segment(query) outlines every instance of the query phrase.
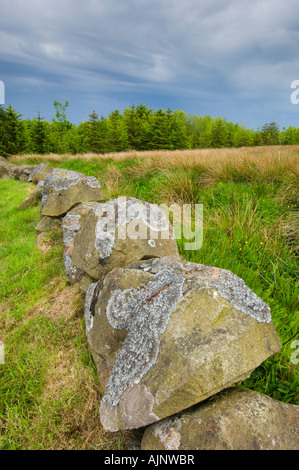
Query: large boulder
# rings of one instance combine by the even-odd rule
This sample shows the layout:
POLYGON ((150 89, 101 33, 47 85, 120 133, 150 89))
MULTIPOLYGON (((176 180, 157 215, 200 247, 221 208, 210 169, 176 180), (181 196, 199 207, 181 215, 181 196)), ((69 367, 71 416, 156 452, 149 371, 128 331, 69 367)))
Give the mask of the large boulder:
POLYGON ((102 200, 102 192, 101 187, 97 179, 92 176, 86 176, 75 171, 62 169, 54 169, 52 173, 45 178, 43 188, 43 193, 41 205, 41 214, 46 216, 57 217, 64 215, 76 205, 83 202, 96 201, 98 202, 102 200))
POLYGON ((260 393, 240 388, 233 388, 223 392, 209 400, 177 415, 165 419, 148 427, 145 431, 141 444, 141 450, 299 450, 299 406, 280 402, 260 393))
POLYGON ((132 197, 121 197, 98 205, 91 210, 74 239, 74 246, 72 254, 72 259, 74 266, 89 274, 93 279, 100 279, 114 268, 124 267, 137 260, 175 255, 179 255, 173 229, 165 213, 157 206, 144 202, 132 197))
POLYGON ((278 351, 281 346, 272 321, 269 307, 247 287, 243 280, 228 271, 213 267, 184 262, 177 258, 171 257, 137 262, 125 269, 115 269, 98 282, 90 285, 86 291, 85 308, 86 330, 91 352, 97 365, 100 382, 105 391, 100 407, 100 418, 105 430, 132 429, 142 427, 183 410, 250 376, 251 372, 267 358, 278 351))
POLYGON ((53 172, 53 168, 50 167, 43 163, 41 163, 35 167, 31 172, 28 178, 28 182, 32 182, 35 184, 37 184, 42 181, 49 175, 53 172))
POLYGON ((76 206, 65 215, 62 221, 63 239, 65 247, 64 256, 65 269, 67 281, 71 284, 74 284, 80 281, 86 274, 85 272, 78 268, 74 267, 72 260, 72 256, 74 244, 74 240, 75 236, 91 209, 93 209, 97 203, 90 201, 91 202, 82 203, 76 206))

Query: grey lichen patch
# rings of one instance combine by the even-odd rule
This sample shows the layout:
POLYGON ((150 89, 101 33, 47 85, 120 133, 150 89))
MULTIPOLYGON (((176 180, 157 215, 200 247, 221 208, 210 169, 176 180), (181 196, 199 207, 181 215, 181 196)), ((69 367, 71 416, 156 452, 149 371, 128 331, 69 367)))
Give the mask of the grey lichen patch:
POLYGON ((44 180, 42 180, 38 182, 36 187, 37 191, 39 189, 43 189, 44 184, 44 180))
POLYGON ((75 171, 71 170, 67 170, 56 168, 45 180, 44 189, 49 189, 52 185, 56 191, 66 190, 71 186, 78 183, 84 175, 75 171))
POLYGON ((182 423, 179 417, 171 417, 167 420, 161 421, 154 429, 154 434, 156 438, 158 438, 166 450, 179 450, 181 442, 181 436, 180 431, 182 427, 182 423))
POLYGON ((221 297, 229 301, 234 308, 250 316, 260 322, 271 323, 271 312, 269 306, 249 288, 241 278, 229 271, 202 265, 197 265, 193 263, 186 263, 187 269, 195 267, 199 278, 205 281, 207 287, 214 287, 221 297))
MULTIPOLYGON (((244 280, 227 270, 189 262, 185 262, 179 264, 186 277, 191 280, 185 283, 186 289, 192 288, 192 279, 197 283, 198 289, 207 289, 216 300, 218 295, 229 302, 234 308, 255 319, 260 322, 267 323, 271 323, 271 314, 270 307, 245 284, 244 280)), ((136 269, 141 269, 155 275, 168 264, 173 262, 171 256, 159 259, 153 259, 146 261, 133 263, 132 267, 136 269)))
POLYGON ((46 168, 47 165, 43 163, 41 163, 35 167, 31 172, 29 176, 27 181, 30 182, 32 181, 32 179, 36 173, 37 173, 45 168, 46 168))
POLYGON ((68 190, 72 186, 77 184, 82 181, 92 188, 96 188, 101 189, 100 185, 96 178, 91 176, 86 176, 83 174, 72 170, 68 170, 56 168, 52 173, 45 178, 43 189, 43 196, 41 206, 43 208, 46 202, 48 195, 52 188, 57 192, 68 190))
POLYGON ((86 328, 86 332, 87 334, 92 330, 93 326, 94 316, 91 311, 91 304, 93 300, 95 289, 97 285, 97 283, 91 283, 87 288, 85 296, 84 309, 85 322, 86 328))
POLYGON ((91 176, 85 176, 85 179, 88 185, 93 188, 100 188, 100 185, 98 181, 95 177, 91 176))
POLYGON ((74 284, 80 281, 85 274, 82 270, 78 268, 73 265, 72 259, 68 252, 68 248, 65 248, 63 256, 65 269, 67 280, 70 284, 74 284))
POLYGON ((47 192, 43 186, 43 190, 41 202, 41 210, 45 205, 47 200, 48 194, 48 190, 47 192))
POLYGON ((63 219, 62 223, 63 235, 63 239, 65 246, 68 246, 73 240, 76 233, 80 228, 81 224, 79 222, 81 218, 81 216, 80 215, 72 214, 66 214, 66 215, 63 219))
MULTIPOLYGON (((147 228, 156 233, 164 231, 169 231, 169 220, 163 211, 158 207, 154 205, 137 199, 132 197, 119 197, 119 198, 103 203, 98 204, 93 210, 97 219, 95 230, 95 247, 99 252, 100 258, 104 259, 109 257, 115 244, 116 236, 116 231, 118 228, 118 237, 121 239, 132 238, 148 238, 147 228), (129 223, 135 220, 143 221, 144 232, 136 233, 134 224, 131 228, 129 223)), ((156 246, 154 240, 150 240, 149 243, 152 247, 156 246)), ((173 236, 171 232, 170 238, 173 236)))
POLYGON ((118 290, 113 293, 107 305, 106 313, 109 323, 115 328, 126 328, 128 333, 124 341, 123 346, 118 355, 108 382, 103 400, 111 406, 117 406, 123 393, 131 387, 139 383, 143 377, 156 362, 160 347, 159 335, 165 331, 171 316, 182 296, 184 277, 177 265, 160 270, 146 286, 142 286, 136 289, 130 289, 123 291, 118 290))

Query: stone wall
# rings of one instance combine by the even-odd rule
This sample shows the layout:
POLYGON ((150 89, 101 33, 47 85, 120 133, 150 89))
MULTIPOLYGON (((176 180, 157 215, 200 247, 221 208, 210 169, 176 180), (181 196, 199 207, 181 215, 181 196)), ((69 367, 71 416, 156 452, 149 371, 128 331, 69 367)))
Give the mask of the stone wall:
POLYGON ((255 392, 234 386, 245 379, 266 359, 280 350, 281 345, 273 324, 269 306, 245 285, 244 281, 230 271, 185 261, 179 255, 173 229, 161 209, 145 201, 124 197, 104 202, 101 187, 97 179, 74 171, 50 168, 43 164, 34 167, 26 165, 17 167, 0 160, 0 176, 32 181, 38 188, 22 202, 20 208, 40 202, 42 218, 35 230, 41 233, 60 227, 63 233, 66 280, 71 284, 78 283, 85 297, 85 322, 87 339, 97 370, 103 397, 99 406, 99 417, 104 429, 112 432, 123 429, 142 430, 139 445, 143 449, 186 450, 207 449, 298 449, 299 407, 282 403, 255 392))

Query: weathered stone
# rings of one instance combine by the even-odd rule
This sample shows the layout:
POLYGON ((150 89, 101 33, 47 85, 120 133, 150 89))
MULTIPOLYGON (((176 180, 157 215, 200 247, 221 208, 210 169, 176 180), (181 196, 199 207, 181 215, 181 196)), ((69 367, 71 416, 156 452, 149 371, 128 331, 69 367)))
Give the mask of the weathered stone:
POLYGON ((173 229, 164 212, 158 207, 134 198, 119 197, 120 198, 96 205, 88 215, 74 239, 74 246, 72 255, 73 265, 89 274, 93 279, 100 279, 107 273, 117 267, 124 267, 137 260, 174 255, 178 255, 177 245, 173 233, 173 229))
POLYGON ((35 228, 36 231, 41 232, 48 232, 54 229, 59 229, 61 226, 62 219, 58 217, 52 217, 44 216, 35 228))
POLYGON ((35 205, 39 204, 42 197, 42 193, 43 189, 41 186, 40 188, 38 188, 27 196, 21 203, 19 206, 19 208, 25 208, 31 205, 35 205))
POLYGON ((251 372, 268 357, 278 351, 281 346, 272 321, 269 307, 247 287, 240 278, 228 271, 212 267, 166 258, 138 262, 128 269, 115 269, 98 282, 89 286, 86 293, 85 314, 87 338, 98 369, 100 383, 106 390, 100 406, 101 422, 106 430, 112 431, 142 427, 183 410, 250 376, 251 372))
POLYGON ((163 420, 150 426, 146 429, 142 439, 141 450, 299 450, 299 406, 280 402, 260 393, 240 388, 233 388, 222 392, 209 400, 188 410, 163 420))
POLYGON ((8 176, 11 178, 18 179, 18 180, 27 181, 30 174, 35 167, 34 165, 11 165, 8 172, 8 176))
POLYGON ((41 163, 35 167, 31 172, 28 178, 28 182, 34 182, 32 183, 37 184, 41 181, 42 181, 49 175, 53 172, 53 168, 50 167, 43 163, 41 163))
POLYGON ((41 205, 41 214, 55 217, 64 215, 76 205, 83 202, 96 201, 98 202, 102 200, 102 191, 99 183, 95 177, 90 176, 86 176, 80 173, 70 170, 58 169, 54 169, 52 173, 45 178, 44 183, 42 200, 41 205))
POLYGON ((9 164, 4 157, 1 157, 0 164, 0 176, 1 178, 9 175, 9 170, 10 170, 12 165, 9 164))
MULTIPOLYGON (((64 256, 65 269, 67 280, 70 284, 74 284, 82 280, 84 276, 88 280, 90 280, 89 283, 94 282, 85 272, 78 268, 73 265, 72 259, 72 255, 74 243, 73 243, 75 235, 80 228, 83 222, 87 216, 89 212, 98 202, 90 202, 82 203, 78 205, 68 212, 65 216, 62 221, 63 239, 65 247, 64 256)), ((83 289, 85 288, 86 280, 83 284, 83 289)))

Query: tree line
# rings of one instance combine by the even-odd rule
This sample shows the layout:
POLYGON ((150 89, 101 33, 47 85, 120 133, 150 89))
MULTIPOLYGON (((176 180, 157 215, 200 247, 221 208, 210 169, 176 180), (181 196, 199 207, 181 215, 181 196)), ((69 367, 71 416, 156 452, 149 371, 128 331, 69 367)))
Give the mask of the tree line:
POLYGON ((67 119, 68 100, 64 104, 54 101, 54 108, 55 112, 50 123, 43 119, 39 111, 34 119, 22 119, 22 115, 10 105, 6 107, 0 105, 0 155, 6 157, 17 154, 41 154, 56 153, 79 154, 93 152, 98 154, 131 150, 151 150, 166 149, 171 150, 205 148, 219 148, 266 145, 286 145, 299 144, 299 128, 291 127, 280 129, 276 122, 267 123, 256 130, 250 129, 239 123, 235 124, 222 117, 188 115, 181 111, 166 109, 154 110, 143 104, 130 106, 122 112, 115 110, 109 113, 108 117, 100 116, 94 111, 88 116, 87 120, 76 126, 67 119))

